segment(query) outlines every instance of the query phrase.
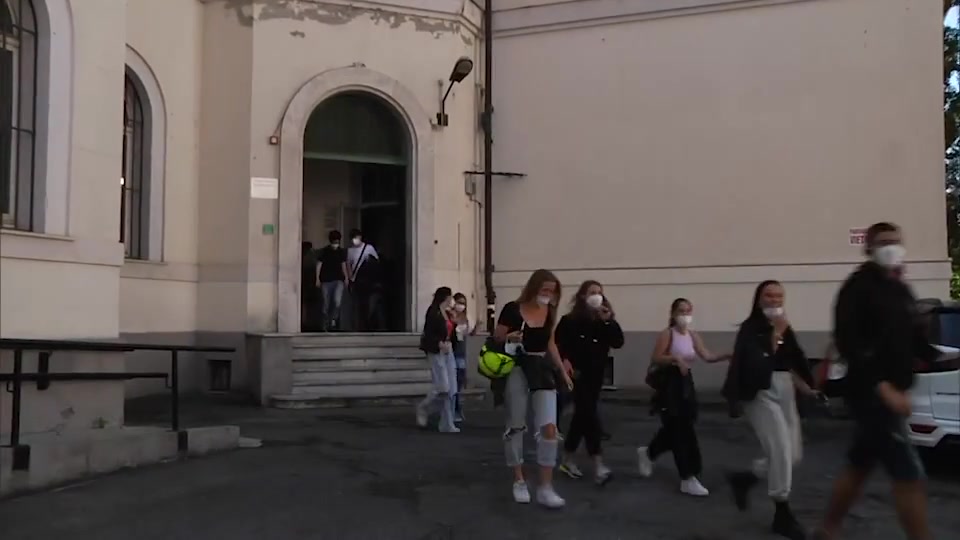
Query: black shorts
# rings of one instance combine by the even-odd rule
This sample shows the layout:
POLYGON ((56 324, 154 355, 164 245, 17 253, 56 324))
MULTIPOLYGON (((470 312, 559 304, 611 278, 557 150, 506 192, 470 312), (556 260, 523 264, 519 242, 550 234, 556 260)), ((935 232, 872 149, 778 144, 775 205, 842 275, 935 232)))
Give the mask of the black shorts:
POLYGON ((875 406, 858 412, 854 411, 855 423, 854 438, 848 453, 849 464, 856 469, 870 471, 878 464, 882 466, 893 481, 902 482, 918 481, 925 478, 925 471, 916 449, 910 441, 905 420, 875 406))

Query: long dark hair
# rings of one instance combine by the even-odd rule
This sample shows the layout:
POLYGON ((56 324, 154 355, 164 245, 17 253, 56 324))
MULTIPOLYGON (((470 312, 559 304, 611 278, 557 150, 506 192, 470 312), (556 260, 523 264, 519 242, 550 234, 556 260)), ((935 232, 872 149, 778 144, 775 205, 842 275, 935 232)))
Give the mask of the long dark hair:
POLYGON ((445 301, 453 295, 452 289, 448 287, 444 286, 440 287, 435 291, 431 305, 433 307, 440 307, 441 303, 445 301))
POLYGON ((591 287, 596 286, 602 290, 603 288, 602 284, 595 280, 587 280, 582 282, 575 295, 570 301, 571 307, 570 314, 577 317, 587 317, 596 312, 588 307, 585 297, 586 293, 591 287))
MULTIPOLYGON (((535 301, 540 289, 548 282, 553 282, 556 286, 556 296, 555 300, 557 304, 562 294, 561 282, 551 271, 544 269, 539 269, 533 272, 523 288, 517 301, 519 305, 535 301)), ((557 307, 552 301, 548 306, 548 313, 546 326, 551 328, 556 320, 556 315, 557 307)))
POLYGON ((676 323, 674 314, 678 310, 681 304, 686 303, 692 306, 692 302, 685 298, 679 297, 674 300, 671 304, 670 311, 670 317, 668 323, 668 328, 676 328, 676 323))
POLYGON ((754 293, 750 312, 748 317, 744 320, 742 324, 753 323, 760 321, 766 321, 766 315, 764 315, 763 310, 764 309, 759 306, 761 297, 765 289, 770 286, 783 286, 778 280, 765 280, 757 286, 754 293))

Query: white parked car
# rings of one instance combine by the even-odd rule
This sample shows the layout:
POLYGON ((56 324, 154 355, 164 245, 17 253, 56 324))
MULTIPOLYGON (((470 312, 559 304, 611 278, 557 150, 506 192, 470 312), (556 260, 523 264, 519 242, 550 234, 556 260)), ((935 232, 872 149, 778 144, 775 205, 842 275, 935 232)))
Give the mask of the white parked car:
POLYGON ((930 342, 942 353, 936 361, 916 366, 915 384, 911 391, 912 415, 908 420, 909 434, 912 443, 918 447, 928 449, 953 447, 960 451, 960 305, 953 303, 946 304, 936 300, 922 300, 920 309, 929 315, 930 342))

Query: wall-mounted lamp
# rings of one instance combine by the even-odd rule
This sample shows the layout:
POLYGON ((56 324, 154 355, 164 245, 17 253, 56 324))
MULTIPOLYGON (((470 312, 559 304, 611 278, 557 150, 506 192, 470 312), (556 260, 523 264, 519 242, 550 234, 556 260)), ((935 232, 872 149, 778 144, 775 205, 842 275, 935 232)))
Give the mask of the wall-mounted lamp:
POLYGON ((464 56, 459 58, 456 62, 449 77, 449 83, 440 103, 440 111, 436 116, 438 126, 447 126, 449 122, 448 116, 445 112, 445 103, 451 91, 454 84, 462 82, 472 71, 474 64, 472 60, 468 57, 464 56))

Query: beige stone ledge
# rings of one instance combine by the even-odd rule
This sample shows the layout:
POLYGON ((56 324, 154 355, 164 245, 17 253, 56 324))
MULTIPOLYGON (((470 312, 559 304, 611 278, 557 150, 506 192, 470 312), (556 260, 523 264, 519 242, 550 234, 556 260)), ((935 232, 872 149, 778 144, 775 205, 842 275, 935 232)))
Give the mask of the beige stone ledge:
POLYGON ((495 36, 499 38, 577 28, 630 22, 653 19, 740 9, 754 8, 815 0, 645 0, 641 1, 603 0, 572 0, 560 1, 538 0, 500 0, 494 12, 493 25, 495 36))
POLYGON ((0 230, 0 258, 43 261, 119 267, 124 262, 124 249, 122 243, 93 239, 88 239, 9 230, 0 230))

